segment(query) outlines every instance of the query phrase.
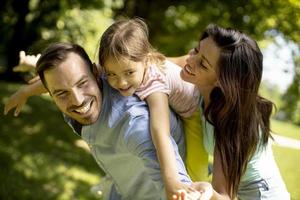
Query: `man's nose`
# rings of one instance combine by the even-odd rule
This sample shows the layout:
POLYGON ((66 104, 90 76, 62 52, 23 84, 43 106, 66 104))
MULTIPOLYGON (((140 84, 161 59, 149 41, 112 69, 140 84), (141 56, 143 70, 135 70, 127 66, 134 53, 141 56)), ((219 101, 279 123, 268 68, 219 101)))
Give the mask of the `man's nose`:
POLYGON ((84 97, 83 93, 77 90, 75 91, 73 91, 72 94, 72 104, 76 106, 78 106, 82 105, 83 101, 84 101, 84 97))

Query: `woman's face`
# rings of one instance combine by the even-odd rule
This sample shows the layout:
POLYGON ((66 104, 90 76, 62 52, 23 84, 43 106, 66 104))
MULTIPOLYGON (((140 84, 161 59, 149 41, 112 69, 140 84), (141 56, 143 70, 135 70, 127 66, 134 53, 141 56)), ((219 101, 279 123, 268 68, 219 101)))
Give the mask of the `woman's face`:
POLYGON ((218 68, 217 63, 220 56, 220 49, 216 45, 214 41, 209 37, 207 37, 199 42, 198 46, 189 52, 189 57, 187 58, 185 67, 181 70, 181 78, 186 81, 196 85, 203 90, 211 89, 216 86, 217 80, 217 70, 218 68))

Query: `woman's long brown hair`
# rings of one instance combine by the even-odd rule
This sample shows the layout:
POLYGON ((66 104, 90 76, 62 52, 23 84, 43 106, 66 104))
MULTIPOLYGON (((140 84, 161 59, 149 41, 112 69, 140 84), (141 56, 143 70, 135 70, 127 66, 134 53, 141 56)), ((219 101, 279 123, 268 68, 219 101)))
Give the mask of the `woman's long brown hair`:
POLYGON ((263 60, 263 56, 256 42, 242 32, 232 29, 226 29, 210 24, 202 36, 200 40, 210 37, 220 49, 221 53, 218 62, 217 70, 218 78, 218 86, 213 89, 210 95, 210 103, 205 111, 205 118, 214 125, 215 150, 219 152, 224 173, 227 185, 227 189, 232 199, 236 196, 241 178, 246 170, 248 162, 255 152, 257 148, 263 148, 267 143, 270 136, 270 116, 272 112, 273 104, 272 102, 258 95, 258 91, 262 76, 263 60))

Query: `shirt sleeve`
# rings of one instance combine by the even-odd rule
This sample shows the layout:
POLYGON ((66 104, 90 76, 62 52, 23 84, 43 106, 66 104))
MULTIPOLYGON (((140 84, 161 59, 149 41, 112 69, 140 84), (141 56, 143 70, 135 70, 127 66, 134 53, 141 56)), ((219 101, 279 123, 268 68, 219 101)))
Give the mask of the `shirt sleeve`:
POLYGON ((155 65, 151 65, 146 69, 143 81, 139 88, 136 90, 135 94, 142 100, 143 100, 149 96, 151 94, 155 92, 161 92, 166 94, 169 95, 171 91, 170 91, 166 77, 163 71, 156 66, 155 65))

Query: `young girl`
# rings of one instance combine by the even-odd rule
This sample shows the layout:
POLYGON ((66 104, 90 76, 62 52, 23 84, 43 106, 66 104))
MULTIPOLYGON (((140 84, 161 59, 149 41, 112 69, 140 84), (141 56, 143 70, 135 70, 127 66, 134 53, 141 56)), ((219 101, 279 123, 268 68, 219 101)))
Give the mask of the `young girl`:
MULTIPOLYGON (((198 126, 200 123, 200 118, 197 111, 199 96, 198 89, 193 85, 180 79, 180 67, 166 60, 164 56, 153 49, 148 40, 148 30, 146 25, 141 19, 133 19, 129 20, 123 20, 116 22, 105 31, 100 41, 99 58, 100 65, 103 67, 109 84, 123 95, 128 96, 135 94, 142 100, 146 101, 149 107, 151 124, 151 132, 154 144, 157 150, 158 156, 166 189, 168 198, 178 189, 188 187, 181 183, 177 176, 174 152, 169 141, 170 134, 169 119, 169 106, 184 119, 188 117, 187 121, 194 121, 189 118, 196 112, 194 117, 198 126)), ((193 180, 199 180, 207 175, 207 155, 203 148, 202 141, 202 137, 200 133, 201 127, 199 127, 196 133, 191 134, 187 132, 187 148, 191 142, 192 153, 189 148, 187 152, 188 169, 189 173, 194 175, 193 180)))

